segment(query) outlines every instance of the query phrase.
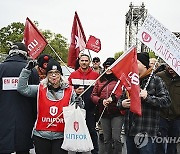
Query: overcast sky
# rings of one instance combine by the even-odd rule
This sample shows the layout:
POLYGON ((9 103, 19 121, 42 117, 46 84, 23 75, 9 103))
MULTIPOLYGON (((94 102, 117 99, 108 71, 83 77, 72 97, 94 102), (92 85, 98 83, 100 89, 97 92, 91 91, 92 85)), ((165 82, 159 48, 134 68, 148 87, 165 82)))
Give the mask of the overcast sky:
POLYGON ((98 54, 92 51, 92 57, 99 56, 103 62, 107 57, 113 57, 115 52, 124 51, 125 29, 125 15, 128 11, 130 2, 132 2, 134 6, 139 6, 144 2, 146 10, 147 8, 149 13, 152 15, 158 20, 167 28, 171 31, 180 32, 180 12, 179 8, 180 4, 180 0, 119 0, 1 0, 0 19, 0 28, 4 27, 14 22, 20 22, 24 23, 27 16, 33 21, 39 21, 39 28, 43 30, 48 29, 53 32, 61 34, 68 39, 68 43, 70 43, 71 32, 74 15, 74 13, 76 10, 80 18, 87 40, 89 37, 89 35, 93 35, 100 39, 101 39, 102 49, 98 54))

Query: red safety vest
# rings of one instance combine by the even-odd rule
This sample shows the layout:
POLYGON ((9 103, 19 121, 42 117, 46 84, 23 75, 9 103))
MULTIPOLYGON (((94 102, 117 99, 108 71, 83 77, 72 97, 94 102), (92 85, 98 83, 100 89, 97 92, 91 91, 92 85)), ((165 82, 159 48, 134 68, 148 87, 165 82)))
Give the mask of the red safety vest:
POLYGON ((62 112, 63 107, 68 106, 71 98, 72 92, 72 87, 66 88, 64 91, 64 95, 61 100, 49 100, 46 95, 47 95, 47 88, 43 88, 43 86, 44 85, 40 84, 38 92, 37 103, 38 101, 38 113, 36 125, 35 129, 39 131, 46 131, 63 132, 64 130, 64 125, 65 125, 64 121, 63 114, 57 119, 55 120, 56 117, 58 117, 62 112), (50 124, 54 120, 56 121, 49 127, 47 129, 48 124, 50 124))

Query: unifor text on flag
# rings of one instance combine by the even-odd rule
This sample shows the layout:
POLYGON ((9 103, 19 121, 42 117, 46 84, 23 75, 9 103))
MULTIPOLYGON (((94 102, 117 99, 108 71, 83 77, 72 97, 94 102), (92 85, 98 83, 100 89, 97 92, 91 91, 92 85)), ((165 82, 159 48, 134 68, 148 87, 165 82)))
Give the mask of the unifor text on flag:
POLYGON ((24 42, 28 49, 28 55, 33 59, 37 58, 44 49, 46 46, 48 42, 46 40, 43 36, 38 30, 35 25, 31 22, 31 21, 27 16, 26 20, 24 32, 24 42))
POLYGON ((75 14, 72 28, 71 37, 71 42, 68 53, 68 66, 72 68, 75 68, 76 61, 79 55, 80 51, 84 50, 86 46, 86 37, 79 18, 77 12, 75 12, 75 14))
POLYGON ((137 54, 136 49, 137 48, 133 47, 131 48, 117 59, 109 68, 110 69, 111 69, 113 73, 117 78, 121 80, 121 84, 125 86, 128 92, 129 92, 131 105, 130 106, 130 111, 141 116, 142 115, 141 108, 141 100, 139 96, 140 92, 139 79, 139 74, 137 62, 137 54))

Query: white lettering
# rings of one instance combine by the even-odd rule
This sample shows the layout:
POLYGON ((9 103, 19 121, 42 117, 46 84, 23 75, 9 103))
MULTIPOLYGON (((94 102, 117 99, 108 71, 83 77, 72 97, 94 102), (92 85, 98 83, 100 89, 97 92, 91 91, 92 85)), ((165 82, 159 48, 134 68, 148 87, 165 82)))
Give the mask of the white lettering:
POLYGON ((60 123, 64 123, 64 119, 62 118, 54 118, 46 117, 42 117, 42 122, 46 122, 49 123, 53 122, 60 123))
POLYGON ((34 50, 34 46, 35 48, 38 44, 37 40, 33 39, 35 40, 33 41, 29 44, 28 45, 28 49, 30 52, 33 48, 34 50))

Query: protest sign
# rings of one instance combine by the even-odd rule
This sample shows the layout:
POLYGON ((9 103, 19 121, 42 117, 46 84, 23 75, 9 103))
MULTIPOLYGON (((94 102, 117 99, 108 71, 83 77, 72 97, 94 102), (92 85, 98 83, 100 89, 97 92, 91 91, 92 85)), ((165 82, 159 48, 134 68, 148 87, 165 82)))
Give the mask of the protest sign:
POLYGON ((179 75, 180 75, 180 39, 179 39, 170 31, 156 19, 152 16, 152 15, 148 14, 142 26, 138 32, 137 37, 140 41, 150 48, 160 57, 179 75))

